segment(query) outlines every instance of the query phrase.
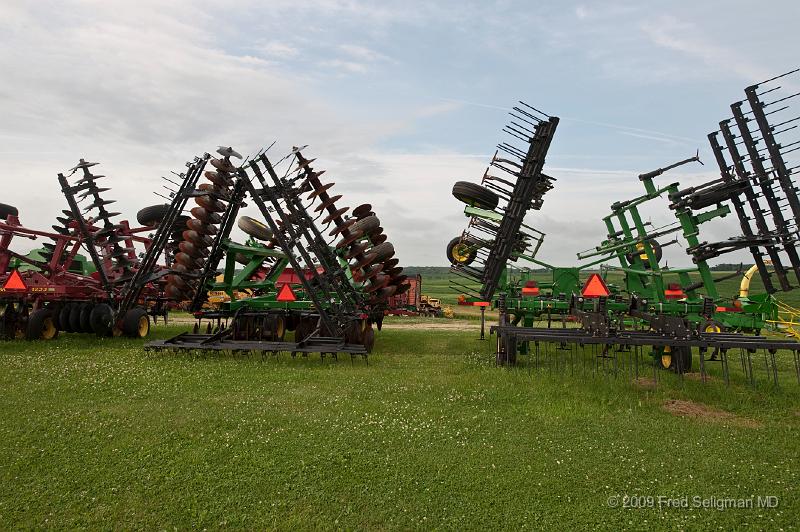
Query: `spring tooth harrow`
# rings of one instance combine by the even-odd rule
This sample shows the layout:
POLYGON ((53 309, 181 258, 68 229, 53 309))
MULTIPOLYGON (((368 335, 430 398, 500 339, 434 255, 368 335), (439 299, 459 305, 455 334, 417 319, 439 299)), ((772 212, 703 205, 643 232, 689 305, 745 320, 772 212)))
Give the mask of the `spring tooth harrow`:
POLYGON ((341 196, 328 194, 334 183, 323 183, 319 178, 325 171, 314 171, 313 160, 305 158, 298 147, 277 164, 286 163, 288 169, 281 175, 263 150, 237 170, 224 164, 217 164, 216 178, 220 171, 228 172, 229 207, 217 221, 220 225, 198 280, 197 290, 191 309, 199 317, 217 321, 217 327, 204 334, 184 334, 169 340, 148 344, 149 349, 277 352, 367 355, 374 343, 373 322, 380 328, 388 297, 408 290, 408 283, 378 220, 369 205, 361 205, 346 216, 350 208, 337 206, 341 196), (245 266, 245 272, 260 273, 262 282, 246 281, 248 289, 269 287, 272 295, 260 293, 256 297, 239 299, 222 311, 201 311, 208 290, 222 288, 235 300, 237 287, 232 286, 234 274, 233 261, 238 258, 245 266), (245 197, 249 197, 259 210, 266 225, 245 216, 239 219, 240 228, 268 244, 251 247, 234 244, 228 238, 233 219, 245 197), (283 302, 275 297, 275 282, 286 264, 291 267, 304 300, 283 302), (219 287, 211 280, 217 273, 217 264, 226 250, 227 256, 224 276, 229 284, 219 287), (294 331, 295 342, 283 341, 286 329, 294 331))

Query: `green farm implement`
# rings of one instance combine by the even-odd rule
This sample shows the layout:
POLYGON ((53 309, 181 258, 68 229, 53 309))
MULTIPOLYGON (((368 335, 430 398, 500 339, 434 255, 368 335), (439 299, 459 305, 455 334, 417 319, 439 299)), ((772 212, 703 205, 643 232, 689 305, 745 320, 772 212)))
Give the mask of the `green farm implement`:
POLYGON ((182 279, 173 284, 185 283, 197 290, 189 308, 200 320, 194 332, 148 344, 149 349, 290 353, 350 354, 366 357, 374 343, 374 324, 380 329, 388 297, 407 291, 409 286, 377 217, 368 203, 351 210, 337 205, 341 195, 328 195, 333 184, 320 181, 321 171, 316 171, 296 147, 289 155, 280 160, 289 167, 279 172, 263 151, 240 167, 219 168, 208 177, 214 182, 222 181, 233 190, 227 209, 219 205, 218 226, 201 266, 191 261, 196 273, 191 281, 182 279), (245 198, 250 198, 260 212, 262 221, 247 217, 239 218, 238 226, 252 237, 245 245, 237 244, 229 239, 234 220, 245 198), (207 308, 208 293, 225 294, 215 308, 207 308), (206 321, 205 332, 201 334, 202 320, 206 321), (290 341, 286 337, 287 331, 294 332, 290 341), (224 257, 224 269, 217 270, 224 257))
POLYGON ((697 351, 701 377, 706 380, 709 361, 719 362, 726 383, 731 379, 728 352, 739 352, 744 380, 755 384, 757 371, 753 367, 755 352, 764 351, 764 375, 778 385, 779 349, 792 353, 794 369, 800 383, 800 344, 793 340, 761 336, 762 331, 777 330, 781 305, 774 293, 792 290, 800 280, 797 219, 800 205, 786 155, 796 150, 796 142, 776 137, 794 129, 797 118, 782 118, 786 102, 797 94, 764 103, 760 96, 781 89, 772 85, 779 77, 746 89, 746 99, 731 106, 733 118, 720 122, 719 130, 708 135, 721 177, 697 186, 683 187, 678 183, 657 184, 656 179, 678 166, 701 162, 698 155, 640 175, 644 194, 611 205, 610 213, 602 219, 607 235, 597 247, 576 254, 581 264, 574 267, 556 267, 537 258, 545 234, 525 224, 525 214, 543 207, 543 196, 555 181, 543 172, 545 157, 559 120, 523 103, 513 109, 511 122, 504 131, 524 144, 501 143, 480 183, 457 182, 452 194, 467 205, 468 228, 446 246, 451 265, 452 287, 461 293, 460 302, 499 310, 499 323, 490 330, 497 335, 497 363, 516 363, 518 354, 533 354, 538 364, 544 359, 559 366, 566 352, 587 351, 618 371, 621 360, 634 360, 637 374, 642 353, 652 356, 657 365, 680 374, 690 371, 697 351), (714 275, 707 261, 738 250, 750 251, 766 293, 721 295, 717 284, 741 273, 714 275), (701 237, 703 224, 734 214, 743 234, 718 242, 707 242, 701 237), (672 269, 663 264, 663 248, 678 243, 682 237, 693 266, 672 269), (656 227, 645 219, 648 206, 666 198, 675 221, 656 227), (622 278, 619 287, 605 280, 622 278), (502 177, 492 175, 497 168, 503 172, 502 177), (550 279, 542 280, 542 269, 550 279))

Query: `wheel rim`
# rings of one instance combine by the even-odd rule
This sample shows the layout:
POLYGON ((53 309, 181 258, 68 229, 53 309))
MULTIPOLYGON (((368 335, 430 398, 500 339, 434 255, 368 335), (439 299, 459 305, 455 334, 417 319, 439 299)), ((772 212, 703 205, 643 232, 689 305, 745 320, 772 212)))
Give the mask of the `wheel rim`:
POLYGON ((711 324, 707 325, 704 331, 704 332, 709 333, 721 333, 721 327, 715 324, 711 324))
POLYGON ((57 329, 52 318, 48 317, 43 320, 43 325, 41 334, 41 338, 45 340, 49 340, 54 338, 57 332, 57 329))
POLYGON ((661 356, 661 363, 663 368, 667 369, 671 367, 672 363, 672 351, 670 346, 665 346, 661 356))
POLYGON ((452 252, 452 256, 455 261, 461 263, 465 262, 469 259, 470 251, 469 246, 465 244, 461 243, 453 247, 452 252))
POLYGON ((276 339, 280 339, 284 336, 285 332, 285 323, 283 318, 282 317, 278 317, 276 321, 276 325, 275 329, 276 339))
POLYGON ((149 329, 149 321, 147 315, 144 315, 139 318, 138 325, 138 334, 140 338, 147 336, 149 329))

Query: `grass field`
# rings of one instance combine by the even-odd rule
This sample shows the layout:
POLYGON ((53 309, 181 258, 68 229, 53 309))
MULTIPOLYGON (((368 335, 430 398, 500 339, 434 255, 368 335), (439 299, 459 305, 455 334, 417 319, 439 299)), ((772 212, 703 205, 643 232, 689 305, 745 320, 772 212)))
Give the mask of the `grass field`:
MULTIPOLYGON (((773 391, 665 378, 656 389, 619 378, 572 378, 522 367, 503 370, 492 365, 492 343, 476 341, 476 331, 435 331, 389 328, 378 334, 377 349, 366 365, 363 361, 216 356, 200 357, 145 353, 139 341, 68 336, 49 343, 8 342, 0 345, 0 520, 1 528, 245 528, 444 529, 509 528, 608 529, 791 528, 799 524, 800 388, 796 385, 773 391), (779 506, 773 509, 633 508, 609 507, 609 500, 625 503, 623 496, 665 497, 740 498, 778 496, 779 506), (690 417, 678 417, 664 406, 678 407, 690 417)), ((156 336, 168 336, 179 329, 155 330, 156 336)))

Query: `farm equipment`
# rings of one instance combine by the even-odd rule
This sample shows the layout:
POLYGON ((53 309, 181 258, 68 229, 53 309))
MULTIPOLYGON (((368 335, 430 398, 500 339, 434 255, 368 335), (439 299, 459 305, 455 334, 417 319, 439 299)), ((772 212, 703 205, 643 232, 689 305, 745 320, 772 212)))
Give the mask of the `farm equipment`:
POLYGON ((732 106, 734 118, 721 122, 719 131, 708 135, 722 177, 698 186, 681 188, 677 182, 658 187, 654 179, 676 167, 700 161, 698 155, 639 176, 646 193, 635 198, 614 203, 604 221, 608 236, 597 248, 576 254, 579 260, 590 261, 576 267, 559 268, 535 258, 545 236, 522 222, 528 209, 538 209, 553 180, 542 173, 544 158, 558 120, 524 104, 514 108, 514 119, 505 131, 526 143, 525 150, 505 143, 498 146, 510 159, 494 156, 489 167, 502 169, 511 179, 493 177, 487 169, 480 185, 456 183, 452 194, 466 203, 465 214, 471 219, 465 232, 446 247, 456 290, 462 291, 462 303, 497 307, 500 321, 490 331, 497 334, 497 363, 516 363, 517 355, 535 352, 537 364, 544 350, 547 360, 558 365, 564 358, 547 350, 552 346, 563 352, 590 349, 598 360, 612 360, 615 373, 622 356, 635 357, 635 368, 645 347, 659 366, 681 374, 691 369, 694 347, 700 352, 700 373, 705 380, 708 361, 720 361, 725 381, 729 381, 728 351, 739 350, 745 379, 755 384, 752 354, 763 349, 766 376, 778 385, 776 353, 783 348, 794 353, 794 368, 800 382, 800 342, 760 337, 761 330, 774 325, 780 307, 773 293, 794 289, 781 259, 787 259, 795 279, 800 282, 797 260, 797 190, 789 177, 793 168, 783 158, 798 142, 777 142, 775 135, 794 129, 795 117, 771 124, 765 119, 789 108, 782 104, 797 94, 766 103, 758 98, 779 89, 773 86, 759 92, 759 87, 780 77, 746 89, 747 99, 732 106), (729 298, 719 295, 716 283, 731 276, 713 277, 707 260, 738 250, 750 250, 767 292, 729 298), (734 212, 744 234, 721 242, 701 241, 700 225, 734 212), (694 268, 668 268, 661 265, 663 246, 678 243, 677 238, 661 245, 658 240, 678 235, 684 237, 694 268), (676 221, 659 228, 643 221, 641 210, 648 202, 666 196, 676 221), (609 286, 597 272, 585 279, 585 271, 613 260, 620 266, 602 268, 623 274, 623 287, 609 286), (547 269, 553 281, 537 281, 529 268, 513 268, 510 264, 521 259, 547 269), (788 207, 793 213, 788 224, 782 211, 788 207), (739 145, 747 149, 748 156, 738 153, 739 145), (725 148, 716 139, 721 134, 725 141, 725 148), (545 320, 547 327, 533 326, 545 320))
POLYGON ((226 184, 232 187, 236 198, 220 218, 220 228, 208 251, 209 257, 194 287, 196 294, 189 309, 208 322, 205 335, 199 329, 164 341, 149 343, 147 349, 281 352, 361 355, 366 357, 374 343, 373 323, 380 329, 388 297, 406 292, 409 286, 395 253, 370 205, 361 205, 352 210, 336 205, 342 195, 328 195, 333 183, 324 184, 319 178, 325 171, 315 171, 298 147, 278 163, 289 161, 282 176, 263 151, 239 168, 225 167, 217 170, 227 172, 226 184), (247 217, 239 218, 239 227, 260 243, 251 240, 247 245, 236 244, 228 238, 235 211, 245 197, 249 197, 258 209, 264 222, 247 217), (226 293, 218 309, 202 310, 208 291, 226 293), (217 260, 225 255, 225 265, 222 282, 214 281, 217 260), (280 281, 288 266, 294 274, 293 279, 280 281), (294 341, 285 341, 286 330, 294 332, 294 341), (245 267, 236 272, 237 261, 245 267))
POLYGON ((407 281, 409 288, 405 292, 391 296, 388 300, 386 313, 393 315, 441 317, 444 316, 445 312, 439 299, 430 297, 422 293, 422 275, 418 274, 408 277, 407 281))
POLYGON ((92 174, 91 169, 98 164, 82 160, 66 174, 59 174, 58 179, 69 208, 50 232, 27 229, 20 224, 17 210, 6 206, 4 223, 0 223, 0 282, 5 287, 0 293, 0 300, 4 306, 3 333, 6 338, 53 339, 60 331, 96 333, 101 336, 124 334, 133 337, 145 337, 149 332, 151 318, 166 317, 168 310, 180 303, 180 298, 190 296, 190 291, 169 291, 168 274, 184 272, 178 264, 188 246, 179 239, 187 237, 186 224, 192 221, 181 213, 190 197, 194 197, 200 206, 207 201, 207 191, 195 188, 198 178, 211 156, 206 154, 187 164, 188 171, 177 175, 182 182, 169 181, 179 188, 172 192, 171 203, 143 208, 136 217, 140 227, 132 227, 130 222, 111 220, 120 215, 106 209, 115 202, 102 196, 110 188, 101 188, 96 181, 106 176, 92 174), (52 240, 39 249, 24 256, 11 250, 13 237, 52 240), (177 262, 170 268, 166 267, 174 256, 177 262), (88 261, 80 252, 85 251, 89 256, 88 261))

